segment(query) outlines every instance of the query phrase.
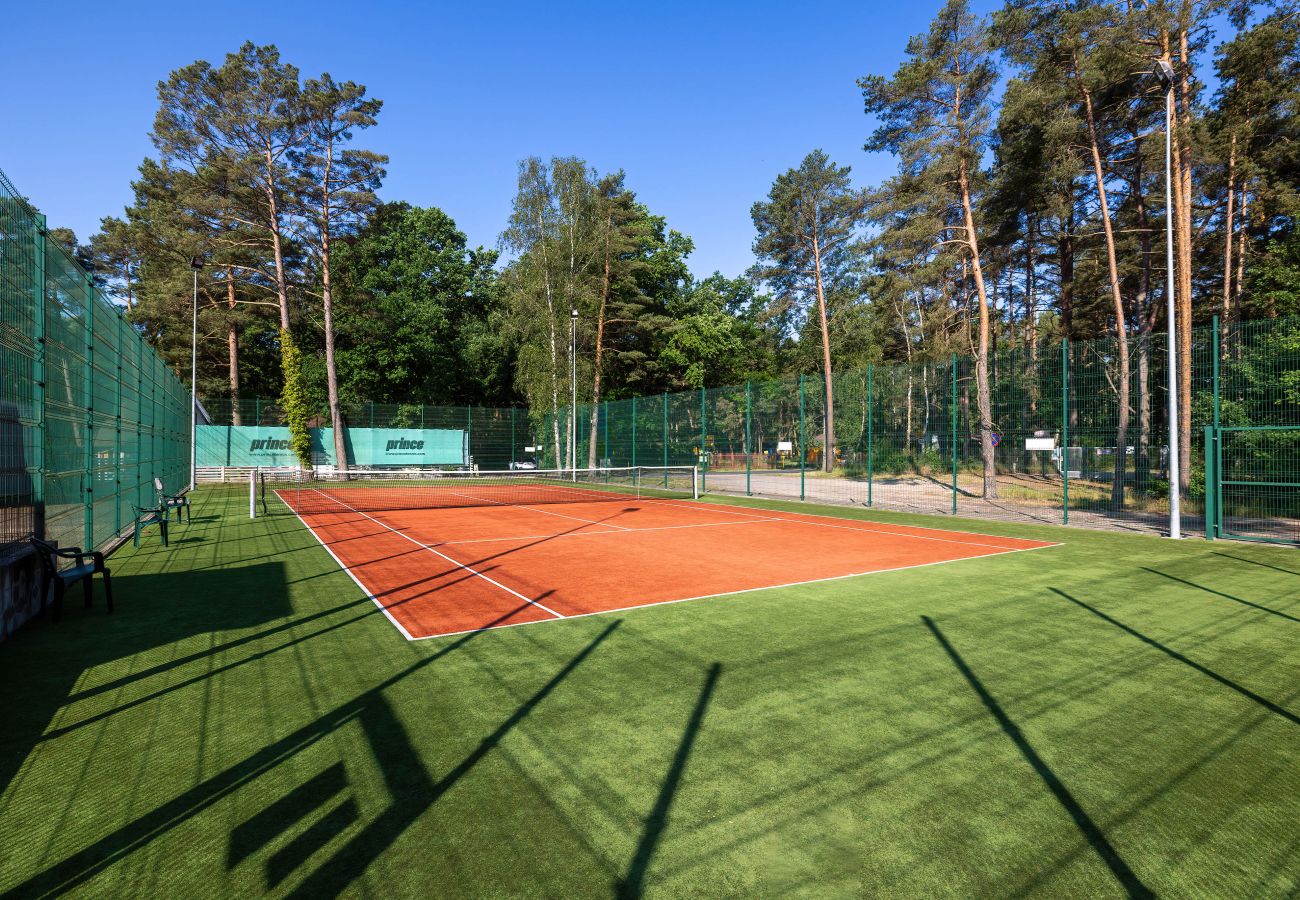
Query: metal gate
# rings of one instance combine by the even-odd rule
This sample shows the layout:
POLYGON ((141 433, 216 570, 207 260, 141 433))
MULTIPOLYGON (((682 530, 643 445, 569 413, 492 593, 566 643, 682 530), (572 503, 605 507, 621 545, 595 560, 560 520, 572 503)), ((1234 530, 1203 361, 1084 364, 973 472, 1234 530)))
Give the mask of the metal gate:
POLYGON ((1300 425, 1293 426, 1205 427, 1206 536, 1300 545, 1300 425))

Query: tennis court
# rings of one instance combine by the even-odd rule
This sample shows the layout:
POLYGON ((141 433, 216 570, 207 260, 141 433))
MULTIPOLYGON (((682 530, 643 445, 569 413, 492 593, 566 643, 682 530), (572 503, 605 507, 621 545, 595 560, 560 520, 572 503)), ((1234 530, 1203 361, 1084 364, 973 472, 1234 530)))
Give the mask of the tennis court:
POLYGON ((1051 547, 1049 543, 944 530, 835 519, 805 514, 729 508, 696 501, 692 469, 642 468, 587 472, 411 473, 353 473, 342 477, 262 482, 265 511, 293 511, 406 638, 415 639, 574 617, 1051 547))

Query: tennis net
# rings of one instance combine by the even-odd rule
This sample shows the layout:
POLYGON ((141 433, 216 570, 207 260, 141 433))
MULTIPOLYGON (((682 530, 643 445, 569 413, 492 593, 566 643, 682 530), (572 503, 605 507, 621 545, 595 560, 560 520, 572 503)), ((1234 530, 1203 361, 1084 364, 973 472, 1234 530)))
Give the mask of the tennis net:
POLYGON ((255 515, 283 513, 315 514, 419 509, 576 503, 654 499, 695 499, 698 495, 694 466, 539 470, 482 471, 394 470, 323 473, 281 470, 256 472, 250 483, 250 511, 255 515))

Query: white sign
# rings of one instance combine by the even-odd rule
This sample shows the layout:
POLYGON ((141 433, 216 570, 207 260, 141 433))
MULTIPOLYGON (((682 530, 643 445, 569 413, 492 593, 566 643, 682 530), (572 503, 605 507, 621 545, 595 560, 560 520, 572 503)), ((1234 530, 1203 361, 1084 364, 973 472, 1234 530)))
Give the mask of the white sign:
POLYGON ((1052 450, 1056 449, 1056 445, 1055 438, 1047 437, 1049 438, 1025 438, 1025 450, 1029 451, 1052 450))
POLYGON ((524 446, 524 453, 536 453, 536 447, 534 446, 524 446))
POLYGON ((777 444, 777 449, 778 453, 793 453, 793 441, 779 441, 777 444))

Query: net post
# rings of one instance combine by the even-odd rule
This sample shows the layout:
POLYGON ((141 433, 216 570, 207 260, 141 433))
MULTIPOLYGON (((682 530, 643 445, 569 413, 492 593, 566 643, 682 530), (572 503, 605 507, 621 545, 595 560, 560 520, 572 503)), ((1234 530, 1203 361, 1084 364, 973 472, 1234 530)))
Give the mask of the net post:
POLYGON ((1062 455, 1063 495, 1063 524, 1069 524, 1069 462, 1068 458, 1069 436, 1068 428, 1069 416, 1069 365, 1069 346, 1068 337, 1064 337, 1062 341, 1061 354, 1062 378, 1062 455))
POLYGON ((803 422, 803 402, 805 402, 805 390, 803 390, 803 377, 801 374, 800 379, 800 500, 805 496, 803 478, 803 470, 805 470, 807 461, 807 437, 805 425, 803 422))
POLYGON ((950 402, 952 474, 952 484, 951 489, 952 497, 951 512, 953 516, 957 515, 958 495, 958 471, 957 440, 958 418, 957 395, 957 354, 953 353, 951 359, 951 395, 950 402))
POLYGON ((746 496, 752 496, 751 483, 751 462, 753 453, 751 427, 752 388, 751 383, 748 379, 746 385, 745 451, 746 459, 746 496))
POLYGON ((256 507, 257 487, 259 476, 259 469, 256 467, 252 467, 249 473, 249 518, 254 520, 257 516, 256 507))
POLYGON ((873 504, 873 433, 872 414, 873 370, 872 363, 867 365, 867 389, 866 396, 867 428, 867 454, 868 494, 867 504, 870 508, 873 504))
POLYGON ((700 473, 696 467, 692 467, 692 500, 698 500, 701 494, 700 481, 700 473))

